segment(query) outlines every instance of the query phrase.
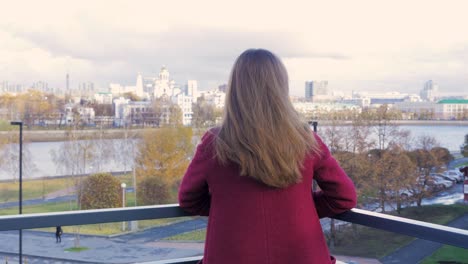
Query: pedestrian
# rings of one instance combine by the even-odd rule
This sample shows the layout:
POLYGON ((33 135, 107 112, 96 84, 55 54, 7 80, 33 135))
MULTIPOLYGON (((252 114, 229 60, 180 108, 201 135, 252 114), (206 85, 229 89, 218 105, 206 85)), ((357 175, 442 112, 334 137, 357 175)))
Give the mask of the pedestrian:
POLYGON ((293 263, 298 264, 327 264, 336 263, 335 258, 330 255, 320 223, 319 218, 333 216, 355 207, 357 199, 354 185, 322 141, 294 109, 289 99, 288 77, 286 69, 280 59, 271 52, 261 49, 251 49, 242 53, 237 59, 231 72, 225 103, 223 120, 219 127, 208 130, 202 138, 180 185, 179 194, 180 207, 192 214, 209 216, 204 254, 200 263, 207 264, 260 264, 264 263, 275 264, 293 263), (314 179, 321 190, 313 191, 311 186, 314 179))
POLYGON ((61 243, 61 236, 63 232, 63 231, 61 227, 62 226, 57 226, 56 229, 56 234, 55 232, 56 239, 56 243, 61 243))

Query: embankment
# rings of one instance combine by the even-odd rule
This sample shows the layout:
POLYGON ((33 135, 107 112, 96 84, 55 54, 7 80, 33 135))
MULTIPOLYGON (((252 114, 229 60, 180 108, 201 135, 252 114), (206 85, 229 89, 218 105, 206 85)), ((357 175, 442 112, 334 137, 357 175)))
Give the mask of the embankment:
MULTIPOLYGON (((468 120, 394 120, 393 123, 397 125, 414 126, 468 126, 468 120)), ((329 125, 335 122, 335 124, 344 125, 352 125, 352 121, 350 120, 345 120, 341 121, 341 120, 336 121, 324 120, 317 120, 317 122, 321 125, 329 125)))
MULTIPOLYGON (((94 129, 89 129, 85 130, 77 130, 73 132, 77 134, 77 138, 90 138, 97 139, 95 138, 112 139, 120 139, 125 138, 125 134, 126 132, 128 137, 141 137, 143 129, 133 129, 125 131, 124 129, 107 129, 102 131, 94 129)), ((24 136, 24 140, 28 142, 48 142, 65 141, 69 139, 68 134, 69 136, 70 131, 66 130, 23 130, 24 136)), ((10 133, 12 132, 0 131, 0 139, 6 138, 9 132, 10 133)))

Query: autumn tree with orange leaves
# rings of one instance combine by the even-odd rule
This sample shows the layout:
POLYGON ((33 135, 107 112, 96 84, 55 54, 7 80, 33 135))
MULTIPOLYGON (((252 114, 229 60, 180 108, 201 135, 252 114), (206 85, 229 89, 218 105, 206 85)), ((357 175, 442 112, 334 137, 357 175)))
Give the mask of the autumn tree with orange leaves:
POLYGON ((135 163, 135 167, 137 180, 138 198, 138 205, 167 203, 175 200, 178 186, 182 177, 187 169, 193 149, 192 138, 192 130, 190 127, 176 126, 165 126, 165 127, 154 129, 147 129, 138 145, 138 149, 135 163))

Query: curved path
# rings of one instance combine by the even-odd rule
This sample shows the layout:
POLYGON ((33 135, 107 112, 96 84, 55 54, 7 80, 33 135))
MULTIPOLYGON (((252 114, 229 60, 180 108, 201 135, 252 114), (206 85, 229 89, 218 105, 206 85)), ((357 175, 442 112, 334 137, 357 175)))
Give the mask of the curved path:
MULTIPOLYGON (((159 241, 164 238, 177 234, 192 231, 206 227, 207 221, 205 218, 195 218, 195 219, 184 221, 161 227, 150 228, 140 232, 111 237, 107 237, 84 235, 80 235, 80 245, 90 249, 78 253, 64 251, 66 249, 74 246, 74 235, 66 233, 62 236, 62 243, 55 243, 55 238, 53 233, 25 230, 23 232, 23 255, 29 257, 29 263, 124 263, 145 262, 157 260, 179 258, 200 255, 204 252, 202 248, 161 247, 156 247, 154 243, 159 241)), ((6 232, 0 232, 0 255, 15 257, 18 251, 18 231, 8 231, 6 232)))
MULTIPOLYGON (((379 260, 384 264, 401 264, 418 263, 427 257, 431 255, 438 249, 442 246, 442 244, 430 241, 419 239, 417 239, 409 244, 397 250, 381 259, 379 260)), ((448 226, 464 229, 468 229, 468 213, 467 213, 449 223, 448 226)))

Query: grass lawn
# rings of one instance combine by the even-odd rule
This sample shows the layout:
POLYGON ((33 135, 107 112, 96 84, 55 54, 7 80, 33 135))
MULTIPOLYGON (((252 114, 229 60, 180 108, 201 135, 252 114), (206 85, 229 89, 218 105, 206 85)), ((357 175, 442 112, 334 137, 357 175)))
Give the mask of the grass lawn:
MULTIPOLYGON (((36 205, 27 206, 23 206, 23 214, 36 213, 40 213, 57 212, 64 211, 77 210, 77 206, 75 202, 69 203, 71 202, 61 202, 59 203, 47 203, 36 205)), ((1 209, 0 211, 0 215, 13 215, 18 214, 18 207, 12 207, 10 208, 1 209)))
POLYGON ((79 252, 84 251, 90 249, 87 247, 70 247, 72 248, 68 248, 63 251, 72 252, 79 252))
MULTIPOLYGON (((23 200, 42 198, 51 193, 69 188, 75 185, 75 181, 78 180, 71 177, 66 177, 62 178, 57 178, 31 179, 23 180, 23 200)), ((0 203, 7 202, 18 201, 19 186, 19 182, 0 182, 0 203)), ((130 173, 128 174, 116 176, 121 182, 125 182, 128 187, 133 187, 133 181, 132 174, 130 173)), ((127 206, 134 206, 134 193, 127 193, 127 206)))
POLYGON ((445 245, 438 250, 431 256, 422 261, 421 264, 443 264, 441 263, 450 264, 468 264, 468 250, 456 247, 450 246, 445 245))
POLYGON ((206 228, 202 229, 196 230, 195 231, 189 232, 184 233, 169 237, 163 239, 163 240, 172 241, 204 241, 206 236, 206 228))
MULTIPOLYGON (((73 186, 73 183, 70 178, 54 178, 52 179, 45 179, 23 180, 23 199, 25 200, 38 198, 42 198, 47 194, 73 186)), ((5 202, 18 201, 19 186, 19 182, 0 182, 0 202, 5 202)))
POLYGON ((468 166, 468 162, 463 163, 459 164, 458 163, 457 168, 461 168, 467 166, 468 166))
MULTIPOLYGON (((334 247, 329 245, 332 254, 353 256, 357 256, 373 258, 380 258, 392 252, 398 248, 411 242, 414 238, 396 234, 391 232, 387 232, 371 228, 360 226, 354 226, 353 228, 349 227, 339 228, 336 240, 336 244, 334 247)), ((328 242, 330 240, 327 236, 328 242)))
POLYGON ((461 204, 456 204, 452 205, 431 205, 419 207, 412 207, 403 209, 401 215, 395 213, 392 215, 404 217, 417 220, 424 221, 437 224, 446 224, 452 220, 468 212, 468 206, 461 204))
MULTIPOLYGON (((352 227, 348 225, 339 229, 335 246, 331 248, 332 254, 358 256, 376 258, 380 258, 411 242, 415 238, 389 232, 381 231, 376 229, 355 225, 352 227)), ((400 216, 412 219, 424 221, 439 224, 446 224, 452 220, 468 212, 468 206, 457 204, 455 205, 433 205, 429 206, 405 208, 400 216)))
MULTIPOLYGON (((32 180, 27 180, 23 182, 23 200, 41 198, 49 193, 65 189, 74 185, 74 179, 69 178, 55 178, 32 180)), ((110 235, 122 233, 122 222, 115 223, 110 223, 64 227, 64 232, 70 233, 75 232, 80 232, 81 234, 102 235, 110 235)), ((76 202, 46 203, 38 205, 27 206, 23 206, 23 214, 34 213, 42 213, 78 210, 76 202)), ((18 183, 10 182, 0 182, 0 202, 14 201, 18 201, 18 183)), ((139 229, 143 229, 152 227, 159 226, 190 219, 189 217, 174 218, 147 220, 138 221, 138 225, 139 229)), ((124 175, 117 176, 121 182, 125 182, 128 187, 133 187, 133 182, 132 173, 124 175)), ((13 215, 18 214, 18 206, 0 210, 0 215, 13 215)), ((134 193, 126 193, 126 206, 136 206, 134 193)), ((55 228, 44 228, 39 230, 51 232, 55 232, 55 228)))

